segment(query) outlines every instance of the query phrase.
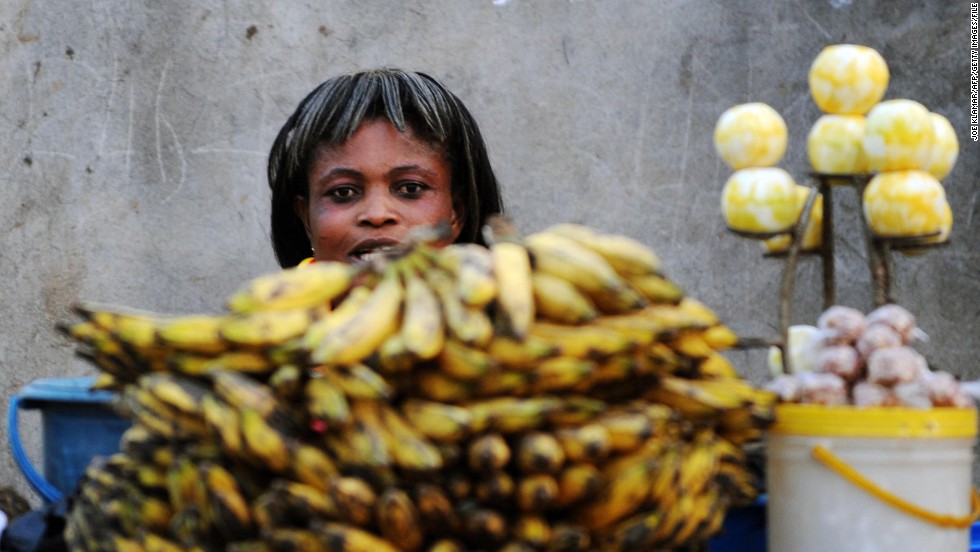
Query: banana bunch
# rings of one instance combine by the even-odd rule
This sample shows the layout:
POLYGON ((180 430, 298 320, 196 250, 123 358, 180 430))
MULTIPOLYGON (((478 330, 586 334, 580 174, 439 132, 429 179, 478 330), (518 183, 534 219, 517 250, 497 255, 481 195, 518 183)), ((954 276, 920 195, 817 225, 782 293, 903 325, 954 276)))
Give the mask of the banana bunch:
POLYGON ((758 483, 747 467, 743 445, 757 441, 771 419, 776 396, 743 380, 722 353, 739 339, 706 305, 689 296, 665 275, 659 258, 639 241, 574 224, 560 224, 523 236, 500 218, 485 229, 490 247, 459 243, 436 250, 420 237, 385 258, 360 265, 317 263, 255 278, 231 295, 224 313, 168 315, 88 302, 75 307, 81 321, 59 327, 101 372, 96 386, 117 391, 116 409, 134 422, 113 457, 90 466, 68 517, 66 537, 75 550, 315 550, 670 550, 698 545, 718 531, 729 508, 754 501, 758 483))

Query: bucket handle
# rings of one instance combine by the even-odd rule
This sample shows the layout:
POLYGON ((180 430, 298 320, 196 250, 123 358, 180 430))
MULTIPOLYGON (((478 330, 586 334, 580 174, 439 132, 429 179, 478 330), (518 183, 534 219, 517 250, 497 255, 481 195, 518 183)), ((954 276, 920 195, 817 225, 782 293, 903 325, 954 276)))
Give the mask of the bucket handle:
POLYGON ((55 502, 62 498, 62 493, 41 475, 31 462, 22 445, 19 434, 18 415, 23 397, 13 396, 8 406, 8 439, 15 461, 29 483, 42 497, 47 502, 55 502))
POLYGON ((980 517, 980 496, 975 488, 971 488, 971 512, 964 516, 936 513, 914 504, 888 491, 867 478, 824 446, 816 444, 812 449, 812 456, 833 472, 887 504, 905 513, 942 527, 962 529, 969 527, 980 517))

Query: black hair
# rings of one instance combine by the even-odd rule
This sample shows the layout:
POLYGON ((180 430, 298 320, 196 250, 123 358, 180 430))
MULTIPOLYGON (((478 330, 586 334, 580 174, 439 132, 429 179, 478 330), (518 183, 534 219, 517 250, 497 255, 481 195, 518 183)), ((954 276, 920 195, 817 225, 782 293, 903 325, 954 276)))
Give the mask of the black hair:
POLYGON ((308 197, 307 173, 312 154, 319 144, 338 145, 349 140, 364 120, 385 116, 401 133, 409 129, 420 139, 437 146, 444 152, 450 164, 453 205, 463 223, 457 242, 483 243, 481 228, 489 216, 504 212, 498 183, 490 164, 486 146, 476 122, 462 102, 438 80, 424 73, 385 68, 334 77, 320 84, 303 99, 278 133, 270 152, 268 164, 268 179, 271 192, 271 240, 279 265, 284 268, 291 267, 310 256, 311 246, 303 223, 294 210, 295 197, 308 197))

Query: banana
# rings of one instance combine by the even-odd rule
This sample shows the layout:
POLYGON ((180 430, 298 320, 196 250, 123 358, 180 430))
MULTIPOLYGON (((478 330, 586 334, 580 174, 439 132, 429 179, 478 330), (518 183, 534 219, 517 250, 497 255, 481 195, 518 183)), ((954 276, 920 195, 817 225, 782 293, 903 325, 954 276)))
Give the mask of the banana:
POLYGON ((158 342, 179 351, 191 352, 215 355, 229 350, 229 345, 221 336, 220 331, 226 321, 226 317, 203 314, 176 315, 161 321, 156 328, 156 336, 158 342))
POLYGON ((555 356, 560 352, 558 347, 545 341, 528 336, 521 340, 497 334, 491 340, 486 346, 485 350, 493 362, 504 367, 530 370, 534 368, 541 360, 555 356))
POLYGON ((713 443, 718 439, 714 432, 705 430, 697 433, 692 440, 682 448, 682 458, 677 484, 682 493, 693 494, 699 494, 714 477, 719 463, 718 450, 713 443))
POLYGON ((467 461, 471 469, 479 473, 492 473, 503 469, 510 461, 512 453, 510 448, 503 436, 497 433, 490 433, 478 437, 469 443, 467 450, 467 461))
POLYGON ((283 364, 275 368, 270 375, 267 383, 278 400, 288 403, 300 398, 305 390, 305 383, 307 380, 305 370, 294 364, 283 364))
POLYGON ((424 370, 417 373, 414 377, 415 392, 422 398, 437 401, 452 403, 459 403, 472 398, 475 385, 473 381, 461 381, 451 377, 439 370, 424 370))
POLYGON ((600 311, 609 312, 622 312, 642 307, 646 302, 644 298, 627 284, 602 256, 570 239, 555 233, 543 231, 526 236, 527 247, 531 253, 535 270, 568 280, 572 284, 583 293, 587 295, 600 311))
POLYGON ((468 305, 460 300, 457 290, 457 286, 451 275, 439 269, 430 269, 425 272, 425 277, 428 283, 438 296, 442 310, 448 335, 466 344, 479 347, 484 346, 494 335, 493 323, 484 309, 468 305))
POLYGON ((331 480, 327 494, 337 506, 340 519, 354 526, 367 526, 373 522, 377 499, 377 495, 370 485, 360 478, 351 476, 341 476, 331 480))
POLYGON ((434 262, 441 268, 454 275, 457 283, 457 293, 463 303, 474 307, 481 308, 486 306, 497 297, 498 285, 493 272, 493 260, 489 249, 474 243, 455 243, 440 250, 434 257, 434 262))
POLYGON ((381 535, 390 542, 397 543, 401 550, 412 552, 420 550, 425 540, 425 534, 421 522, 419 513, 409 495, 403 490, 396 488, 389 488, 380 494, 377 501, 376 519, 381 535))
POLYGON ((318 447, 309 444, 299 443, 292 452, 292 461, 290 472, 297 481, 324 492, 328 489, 330 480, 340 473, 338 466, 328 454, 318 447))
POLYGON ((137 384, 166 405, 188 415, 195 416, 202 415, 201 400, 209 391, 209 387, 199 381, 173 374, 165 373, 151 373, 140 376, 137 384))
MULTIPOLYGON (((393 457, 395 464, 404 469, 419 472, 428 472, 440 469, 444 464, 443 458, 438 448, 431 443, 426 436, 405 420, 397 410, 385 403, 373 403, 376 407, 376 414, 372 413, 367 416, 371 417, 375 415, 380 416, 378 421, 393 457)), ((360 419, 360 415, 355 409, 354 414, 360 419)))
POLYGON ((389 442, 385 435, 375 401, 365 400, 354 400, 351 404, 352 423, 340 428, 336 431, 324 434, 325 443, 337 456, 353 467, 362 468, 386 468, 391 466, 393 452, 389 442))
POLYGON ((304 395, 307 413, 315 420, 322 421, 327 427, 347 424, 350 420, 350 408, 347 396, 343 389, 330 378, 322 377, 310 377, 304 387, 304 395))
POLYGON ((381 344, 372 356, 364 361, 371 366, 377 368, 379 372, 389 375, 405 374, 411 372, 415 366, 417 358, 408 350, 403 334, 399 332, 391 335, 381 344))
POLYGON ((574 463, 583 462, 600 463, 606 459, 612 450, 612 437, 608 429, 600 423, 588 423, 572 427, 559 428, 553 433, 563 450, 568 461, 574 463))
POLYGON ((248 452, 250 457, 256 460, 263 466, 277 473, 286 472, 290 466, 291 460, 290 448, 288 443, 289 437, 270 425, 260 412, 250 407, 239 407, 239 418, 244 447, 248 452))
POLYGON ((304 307, 285 310, 264 310, 228 317, 220 329, 220 335, 227 341, 236 345, 253 348, 261 349, 273 346, 304 334, 313 322, 325 313, 325 306, 318 309, 304 307))
POLYGON ((169 369, 191 377, 206 376, 212 371, 220 369, 258 376, 269 374, 279 365, 261 351, 244 350, 231 350, 214 356, 189 353, 177 353, 167 357, 166 364, 169 369))
POLYGON ((537 378, 534 373, 526 371, 506 371, 497 369, 489 372, 474 383, 473 390, 473 395, 477 397, 526 396, 533 393, 530 384, 537 378))
POLYGON ((459 519, 454 509, 453 503, 446 491, 441 486, 431 483, 421 482, 413 486, 411 494, 423 528, 428 534, 455 533, 459 528, 459 519))
POLYGON ((345 263, 329 262, 318 262, 308 266, 292 268, 254 278, 233 293, 226 303, 232 312, 248 313, 266 310, 288 310, 300 308, 310 308, 328 304, 351 286, 358 271, 357 267, 345 263))
POLYGON ((687 331, 676 334, 667 340, 667 344, 676 352, 685 357, 695 359, 699 361, 712 355, 715 351, 701 336, 700 332, 687 331))
POLYGON ((536 271, 531 274, 536 315, 541 319, 564 324, 583 324, 593 320, 599 315, 599 311, 589 298, 568 281, 548 273, 536 271))
POLYGON ((315 525, 314 529, 324 542, 328 544, 327 552, 398 552, 399 548, 389 540, 382 538, 356 526, 333 522, 323 522, 315 525))
POLYGON ((468 502, 458 506, 457 511, 461 521, 461 532, 476 546, 481 548, 488 547, 492 549, 502 544, 505 540, 509 532, 508 519, 502 513, 495 509, 468 502))
POLYGON ((644 451, 624 458, 614 464, 603 469, 603 475, 607 482, 595 499, 579 508, 579 519, 584 526, 593 531, 606 529, 616 522, 634 513, 646 500, 658 467, 658 458, 649 456, 644 451))
POLYGON ((529 336, 553 344, 560 350, 560 354, 568 357, 601 359, 618 354, 628 353, 636 348, 638 343, 622 333, 599 325, 593 324, 579 326, 563 325, 541 321, 537 321, 529 330, 529 336))
POLYGON ((497 397, 469 402, 465 405, 473 416, 475 432, 485 430, 508 434, 521 432, 536 428, 542 424, 550 414, 562 407, 562 402, 559 398, 546 396, 522 398, 507 396, 497 397))
POLYGON ((324 536, 310 529, 306 529, 291 527, 283 527, 282 526, 272 528, 265 532, 263 539, 270 544, 273 550, 288 550, 294 552, 331 552, 332 548, 328 548, 324 540, 324 536))
POLYGON ((474 381, 486 375, 494 366, 492 357, 484 350, 470 346, 454 338, 447 340, 438 358, 438 365, 443 372, 455 379, 465 381, 474 381))
POLYGON ((553 434, 541 431, 530 431, 521 435, 516 443, 515 458, 515 467, 522 472, 527 474, 540 473, 551 473, 557 471, 564 465, 566 458, 565 450, 560 442, 553 434))
POLYGON ((604 549, 626 551, 650 549, 654 543, 654 538, 664 516, 664 512, 659 510, 644 510, 617 523, 604 537, 602 543, 604 549))
POLYGON ((150 531, 146 531, 141 534, 141 539, 146 552, 180 552, 185 549, 175 542, 159 534, 150 531))
POLYGON ((374 352, 389 336, 397 331, 404 291, 396 272, 392 269, 387 271, 363 304, 360 310, 344 323, 327 330, 309 356, 314 363, 321 364, 347 365, 359 363, 374 352))
POLYGON ((207 491, 204 481, 200 478, 192 458, 186 455, 180 455, 169 468, 167 472, 167 483, 171 504, 175 512, 185 510, 193 506, 203 510, 207 500, 207 491))
POLYGON ((610 452, 619 454, 632 452, 642 446, 649 438, 655 434, 657 428, 648 416, 641 412, 637 412, 621 410, 610 411, 596 419, 596 423, 605 429, 608 439, 608 445, 610 452))
POLYGON ((542 360, 537 366, 536 370, 532 373, 533 379, 530 383, 529 392, 533 394, 549 393, 569 390, 577 387, 580 383, 588 378, 596 369, 597 363, 591 359, 571 357, 563 355, 542 360))
POLYGON ((395 395, 395 390, 387 379, 365 364, 358 363, 350 365, 331 367, 317 367, 313 370, 320 372, 324 379, 328 380, 345 394, 348 399, 364 399, 380 401, 388 400, 395 395))
POLYGON ((205 486, 211 521, 225 540, 235 540, 250 533, 253 525, 251 513, 248 503, 242 493, 232 473, 218 464, 209 462, 202 465, 200 470, 205 486))
POLYGON ((237 408, 246 408, 257 413, 263 418, 270 419, 279 417, 288 418, 284 411, 286 410, 280 403, 270 387, 246 374, 222 369, 209 372, 214 394, 224 402, 237 408))
POLYGON ((308 352, 316 349, 327 334, 348 323, 363 313, 365 304, 372 296, 374 288, 369 285, 376 280, 372 273, 361 283, 352 288, 340 299, 338 304, 327 314, 318 320, 312 323, 303 336, 299 337, 296 342, 290 341, 280 346, 288 350, 292 346, 308 352))
POLYGON ((245 454, 245 450, 238 413, 234 407, 229 406, 212 395, 208 394, 201 398, 201 407, 204 418, 209 427, 218 437, 224 450, 232 457, 240 458, 245 454))
POLYGON ((558 484, 558 493, 555 499, 555 506, 562 508, 566 508, 589 501, 595 498, 606 483, 604 477, 596 464, 585 462, 568 465, 558 473, 556 480, 558 484))
POLYGON ((442 350, 445 339, 445 325, 438 295, 417 271, 410 269, 402 270, 405 292, 404 307, 399 331, 407 352, 420 360, 429 360, 436 357, 442 350))
POLYGON ((559 494, 559 484, 553 475, 549 473, 533 473, 522 476, 517 482, 516 491, 516 503, 519 509, 524 512, 542 512, 551 508, 555 503, 559 494))
POLYGON ((493 266, 493 273, 496 279, 498 289, 496 303, 496 313, 504 331, 508 335, 520 339, 524 337, 535 318, 535 302, 533 289, 531 261, 527 250, 522 244, 512 241, 500 241, 492 244, 490 248, 493 266))
POLYGON ((512 529, 512 537, 534 550, 541 550, 548 544, 551 538, 551 523, 544 517, 537 514, 525 514, 518 517, 514 523, 512 529))
POLYGON ((681 302, 685 296, 684 290, 674 282, 659 274, 644 274, 640 275, 629 275, 625 276, 626 283, 635 290, 648 302, 655 305, 660 304, 672 305, 681 302))
POLYGON ((739 337, 726 325, 720 323, 712 326, 704 330, 701 334, 701 338, 714 350, 719 351, 729 349, 735 347, 739 344, 739 337))
POLYGON ((406 398, 401 405, 401 411, 409 423, 422 435, 435 441, 448 443, 459 442, 469 437, 474 421, 471 411, 463 407, 439 402, 410 398, 406 398))
POLYGON ((681 490, 676 484, 683 459, 682 448, 684 443, 677 441, 668 444, 661 453, 659 459, 659 466, 656 474, 648 489, 649 502, 655 505, 661 510, 670 509, 681 490))
POLYGON ((697 371, 699 378, 727 378, 736 379, 741 377, 729 360, 720 353, 713 352, 704 358, 698 363, 697 371))
POLYGON ((465 549, 462 544, 455 540, 447 538, 443 538, 435 541, 426 549, 426 552, 464 552, 465 549))
POLYGON ((660 274, 662 270, 662 263, 658 256, 648 247, 640 241, 630 237, 622 235, 599 232, 585 225, 569 223, 559 223, 546 228, 545 232, 554 232, 571 239, 599 254, 621 275, 633 275, 660 274))
POLYGON ((585 528, 573 523, 560 522, 553 525, 551 533, 551 540, 548 546, 543 549, 546 552, 584 552, 595 549, 593 545, 598 545, 598 542, 593 542, 591 535, 585 528))

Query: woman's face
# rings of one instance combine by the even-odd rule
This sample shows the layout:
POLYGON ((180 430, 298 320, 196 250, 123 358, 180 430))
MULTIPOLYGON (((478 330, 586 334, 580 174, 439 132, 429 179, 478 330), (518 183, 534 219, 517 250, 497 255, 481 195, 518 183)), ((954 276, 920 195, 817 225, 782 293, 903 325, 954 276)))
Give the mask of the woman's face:
POLYGON ((384 117, 364 121, 348 141, 339 145, 320 145, 314 152, 308 173, 308 199, 297 196, 295 206, 297 214, 303 221, 317 261, 365 262, 374 253, 404 242, 412 228, 449 223, 452 235, 436 246, 454 242, 460 231, 462 218, 454 211, 449 162, 441 150, 415 138, 411 129, 402 134, 384 117))

